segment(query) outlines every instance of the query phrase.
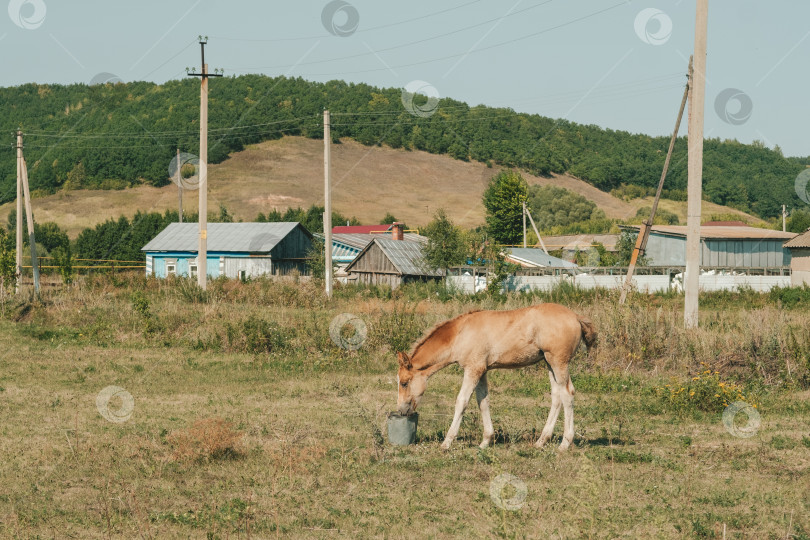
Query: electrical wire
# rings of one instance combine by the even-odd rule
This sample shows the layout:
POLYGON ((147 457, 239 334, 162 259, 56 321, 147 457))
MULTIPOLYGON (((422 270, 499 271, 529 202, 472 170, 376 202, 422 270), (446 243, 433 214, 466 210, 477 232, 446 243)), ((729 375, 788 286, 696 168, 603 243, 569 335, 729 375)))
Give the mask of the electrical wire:
MULTIPOLYGON (((469 6, 480 2, 482 0, 473 0, 473 1, 453 7, 428 14, 405 20, 376 26, 364 29, 357 30, 354 34, 369 32, 385 28, 388 28, 432 17, 469 6)), ((219 39, 229 41, 262 42, 282 42, 291 41, 314 40, 321 39, 328 36, 322 35, 310 36, 266 39, 236 38, 217 36, 212 36, 213 39, 219 39)))
POLYGON ((555 0, 547 0, 538 4, 498 17, 448 32, 410 42, 371 51, 345 56, 335 59, 316 60, 312 61, 302 62, 293 65, 273 66, 266 66, 255 68, 244 68, 247 69, 280 69, 305 65, 314 65, 339 61, 379 54, 380 53, 407 47, 439 39, 482 26, 538 8, 555 0))
MULTIPOLYGON (((340 76, 351 74, 356 74, 367 73, 418 66, 466 56, 470 54, 482 52, 528 39, 574 24, 617 8, 626 4, 626 2, 620 2, 609 7, 596 11, 584 16, 539 31, 506 41, 464 52, 406 64, 361 70, 326 73, 311 73, 299 74, 299 76, 306 76, 310 77, 317 76, 321 77, 340 76)), ((305 64, 300 63, 281 66, 276 66, 253 68, 231 68, 229 67, 223 68, 229 71, 252 71, 264 69, 273 69, 292 68, 305 64)), ((336 58, 328 60, 331 62, 339 61, 349 57, 336 58)))

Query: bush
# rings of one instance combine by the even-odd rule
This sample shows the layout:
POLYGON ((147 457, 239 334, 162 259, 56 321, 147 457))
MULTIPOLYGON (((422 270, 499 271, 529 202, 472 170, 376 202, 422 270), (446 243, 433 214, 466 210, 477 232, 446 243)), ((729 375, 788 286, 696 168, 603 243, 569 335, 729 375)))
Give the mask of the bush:
MULTIPOLYGON (((674 382, 656 388, 657 393, 664 403, 677 411, 698 410, 706 412, 721 412, 734 402, 741 401, 746 402, 755 408, 759 405, 757 399, 751 395, 746 396, 745 390, 742 386, 722 380, 718 372, 706 369, 686 382, 674 382)), ((702 364, 705 368, 707 364, 702 364)))
POLYGON ((245 452, 243 444, 244 433, 235 430, 232 423, 216 417, 196 420, 191 428, 175 431, 166 439, 174 449, 173 455, 174 459, 184 461, 196 461, 200 462, 223 459, 234 459, 243 456, 245 452))

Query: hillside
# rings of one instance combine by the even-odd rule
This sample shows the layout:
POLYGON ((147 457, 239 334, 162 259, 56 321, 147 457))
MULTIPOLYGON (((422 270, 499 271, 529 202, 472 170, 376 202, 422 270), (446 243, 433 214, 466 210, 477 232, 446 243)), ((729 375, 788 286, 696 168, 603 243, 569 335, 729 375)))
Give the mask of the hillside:
MULTIPOLYGON (((439 207, 443 207, 457 224, 468 228, 484 223, 484 213, 481 197, 487 182, 499 170, 479 163, 455 160, 448 156, 376 146, 366 147, 354 141, 347 140, 332 146, 333 172, 333 207, 345 215, 357 217, 363 223, 376 223, 388 212, 414 226, 425 224, 439 207)), ((210 167, 209 209, 214 212, 221 203, 239 220, 250 221, 260 212, 323 203, 322 141, 299 137, 286 137, 282 139, 252 145, 221 163, 210 167)), ((82 229, 121 215, 132 216, 138 211, 162 211, 177 208, 177 188, 171 184, 163 187, 141 186, 119 190, 87 190, 65 191, 35 199, 34 212, 38 222, 55 221, 74 238, 82 229)), ((649 206, 650 202, 642 199, 625 202, 569 175, 552 175, 546 178, 523 173, 530 184, 561 186, 584 196, 603 209, 608 217, 625 219, 634 215, 640 206, 649 206)), ((661 206, 685 219, 685 203, 663 200, 661 206)), ((197 191, 184 195, 184 210, 197 210, 197 191)), ((709 213, 736 212, 728 208, 704 202, 704 212, 709 213)), ((0 222, 5 223, 14 203, 0 205, 0 222)), ((756 218, 740 213, 752 221, 756 218)))
MULTIPOLYGON (((333 139, 354 140, 369 148, 381 145, 391 148, 420 150, 466 162, 518 168, 539 176, 572 175, 605 192, 624 184, 651 187, 657 183, 669 138, 651 137, 482 105, 472 106, 446 97, 420 116, 405 109, 402 90, 334 81, 319 83, 299 79, 246 75, 212 81, 210 92, 209 160, 216 164, 251 145, 292 135, 318 139, 323 135, 322 110, 331 109, 333 139)), ((184 79, 159 85, 143 82, 100 85, 27 85, 0 89, 0 128, 9 133, 22 126, 32 189, 45 195, 59 192, 63 187, 97 189, 144 185, 159 187, 167 185, 167 167, 177 148, 193 153, 198 146, 198 82, 184 79)), ((762 145, 707 139, 704 145, 704 194, 714 203, 733 206, 763 217, 778 216, 782 203, 794 208, 805 206, 793 189, 796 176, 808 160, 787 157, 762 145)), ((0 153, 0 203, 14 199, 15 169, 14 152, 0 153)), ((686 182, 686 140, 678 139, 668 182, 669 189, 684 190, 686 182)), ((422 96, 408 96, 417 104, 422 96)))

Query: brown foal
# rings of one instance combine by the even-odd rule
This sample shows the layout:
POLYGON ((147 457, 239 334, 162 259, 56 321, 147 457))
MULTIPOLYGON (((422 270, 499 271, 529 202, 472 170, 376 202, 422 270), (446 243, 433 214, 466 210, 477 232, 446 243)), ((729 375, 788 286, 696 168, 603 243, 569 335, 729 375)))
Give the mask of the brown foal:
POLYGON ((549 370, 552 400, 549 415, 536 446, 541 447, 550 439, 561 408, 564 409, 564 432, 560 450, 567 450, 574 438, 573 402, 574 388, 570 378, 568 365, 583 340, 590 352, 596 344, 597 333, 591 321, 558 304, 546 303, 510 311, 477 311, 464 314, 439 324, 430 330, 415 345, 410 354, 398 352, 398 410, 402 415, 414 412, 426 388, 428 377, 452 363, 458 364, 464 371, 463 382, 456 401, 454 418, 441 447, 448 450, 458 433, 463 413, 474 389, 481 412, 483 427, 483 440, 479 447, 484 448, 490 444, 494 431, 490 417, 487 372, 493 369, 517 369, 545 361, 549 370))

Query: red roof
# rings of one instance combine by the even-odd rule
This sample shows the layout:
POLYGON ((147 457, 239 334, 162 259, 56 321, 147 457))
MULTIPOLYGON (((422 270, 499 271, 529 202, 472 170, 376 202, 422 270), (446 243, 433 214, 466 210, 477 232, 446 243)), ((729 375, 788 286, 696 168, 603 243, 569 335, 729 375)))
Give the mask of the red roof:
POLYGON ((334 226, 331 233, 356 233, 362 234, 383 233, 389 231, 392 226, 388 224, 383 224, 379 225, 369 225, 347 226, 334 226))

